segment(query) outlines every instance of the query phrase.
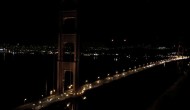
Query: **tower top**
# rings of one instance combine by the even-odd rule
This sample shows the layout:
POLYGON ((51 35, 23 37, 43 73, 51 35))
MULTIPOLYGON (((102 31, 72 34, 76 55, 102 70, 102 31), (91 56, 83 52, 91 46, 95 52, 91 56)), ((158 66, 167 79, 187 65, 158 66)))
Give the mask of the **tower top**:
POLYGON ((77 0, 61 0, 61 10, 67 11, 68 10, 76 10, 77 8, 77 0))

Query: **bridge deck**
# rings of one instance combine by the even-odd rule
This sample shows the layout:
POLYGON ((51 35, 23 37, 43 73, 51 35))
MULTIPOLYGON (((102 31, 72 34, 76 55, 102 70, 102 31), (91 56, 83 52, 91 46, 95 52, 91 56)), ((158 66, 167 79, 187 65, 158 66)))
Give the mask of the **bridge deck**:
POLYGON ((107 83, 109 83, 113 81, 118 80, 122 78, 126 77, 132 74, 134 74, 152 67, 156 66, 170 62, 184 59, 188 59, 190 57, 173 57, 168 59, 155 62, 151 62, 144 66, 141 66, 137 68, 131 69, 125 72, 125 71, 121 73, 116 73, 115 75, 111 76, 108 75, 107 77, 103 79, 99 79, 93 82, 94 83, 90 83, 84 84, 84 85, 80 87, 79 91, 78 91, 75 93, 72 92, 72 90, 69 90, 64 93, 65 94, 56 95, 52 95, 35 102, 34 102, 19 106, 16 110, 21 110, 30 109, 39 110, 44 107, 48 106, 48 105, 56 102, 65 100, 69 98, 76 97, 83 95, 85 92, 86 91, 103 85, 107 83))

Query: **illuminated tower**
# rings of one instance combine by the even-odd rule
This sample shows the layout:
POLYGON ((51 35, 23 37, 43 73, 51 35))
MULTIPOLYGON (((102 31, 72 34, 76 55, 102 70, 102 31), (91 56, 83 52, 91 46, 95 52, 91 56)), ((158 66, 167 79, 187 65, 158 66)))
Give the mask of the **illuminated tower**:
POLYGON ((72 87, 75 93, 78 87, 78 76, 79 72, 78 68, 79 64, 79 39, 77 33, 77 4, 76 0, 62 0, 60 12, 60 31, 58 41, 58 53, 57 72, 57 90, 58 94, 60 94, 67 90, 69 86, 72 87))
POLYGON ((183 58, 184 53, 184 49, 182 43, 179 43, 177 53, 178 58, 180 56, 182 56, 183 58))
MULTIPOLYGON (((184 52, 184 48, 182 42, 179 42, 177 50, 177 56, 180 57, 180 55, 183 59, 184 52)), ((178 72, 179 74, 183 74, 184 72, 184 60, 179 60, 178 62, 177 60, 177 64, 178 72)))

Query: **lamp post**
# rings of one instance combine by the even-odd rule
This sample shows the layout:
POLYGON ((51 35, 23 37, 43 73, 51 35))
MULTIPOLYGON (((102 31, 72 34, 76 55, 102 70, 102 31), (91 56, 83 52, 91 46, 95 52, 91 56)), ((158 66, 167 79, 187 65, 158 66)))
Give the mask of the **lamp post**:
POLYGON ((24 103, 28 100, 25 98, 24 101, 24 103))

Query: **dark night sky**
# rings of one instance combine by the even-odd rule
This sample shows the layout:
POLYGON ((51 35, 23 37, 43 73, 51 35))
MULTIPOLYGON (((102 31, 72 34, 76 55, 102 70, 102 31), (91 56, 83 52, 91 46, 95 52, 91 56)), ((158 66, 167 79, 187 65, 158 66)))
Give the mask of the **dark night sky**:
POLYGON ((97 31, 95 30, 90 30, 90 27, 89 29, 89 33, 97 33, 93 35, 100 37, 101 40, 103 36, 120 38, 124 38, 126 37, 129 42, 134 42, 139 43, 146 42, 144 43, 157 42, 162 42, 169 41, 172 39, 176 39, 171 41, 173 42, 178 40, 182 40, 186 41, 189 35, 189 19, 188 14, 189 12, 185 3, 181 3, 184 1, 170 1, 166 2, 162 1, 152 1, 126 1, 116 0, 118 1, 103 3, 98 3, 93 7, 97 7, 89 15, 89 17, 91 21, 84 26, 89 27, 92 25, 95 27, 98 27, 97 31), (94 16, 99 16, 98 18, 94 19, 93 20, 94 16), (92 21, 97 21, 96 20, 100 22, 98 23, 92 21))
MULTIPOLYGON (((119 39, 126 38, 128 42, 133 43, 140 43, 165 42, 174 39, 170 42, 174 42, 179 40, 186 41, 189 35, 189 16, 188 5, 182 0, 177 1, 155 0, 145 0, 129 1, 119 0, 115 1, 105 0, 84 0, 80 2, 80 16, 79 20, 80 22, 81 38, 83 42, 102 42, 107 41, 113 38, 119 39), (84 37, 88 37, 87 39, 84 37)), ((25 42, 40 43, 47 42, 51 43, 57 41, 58 23, 58 1, 54 0, 21 0, 17 1, 12 0, 4 2, 4 7, 2 11, 2 24, 3 32, 1 33, 0 42, 25 42)))

